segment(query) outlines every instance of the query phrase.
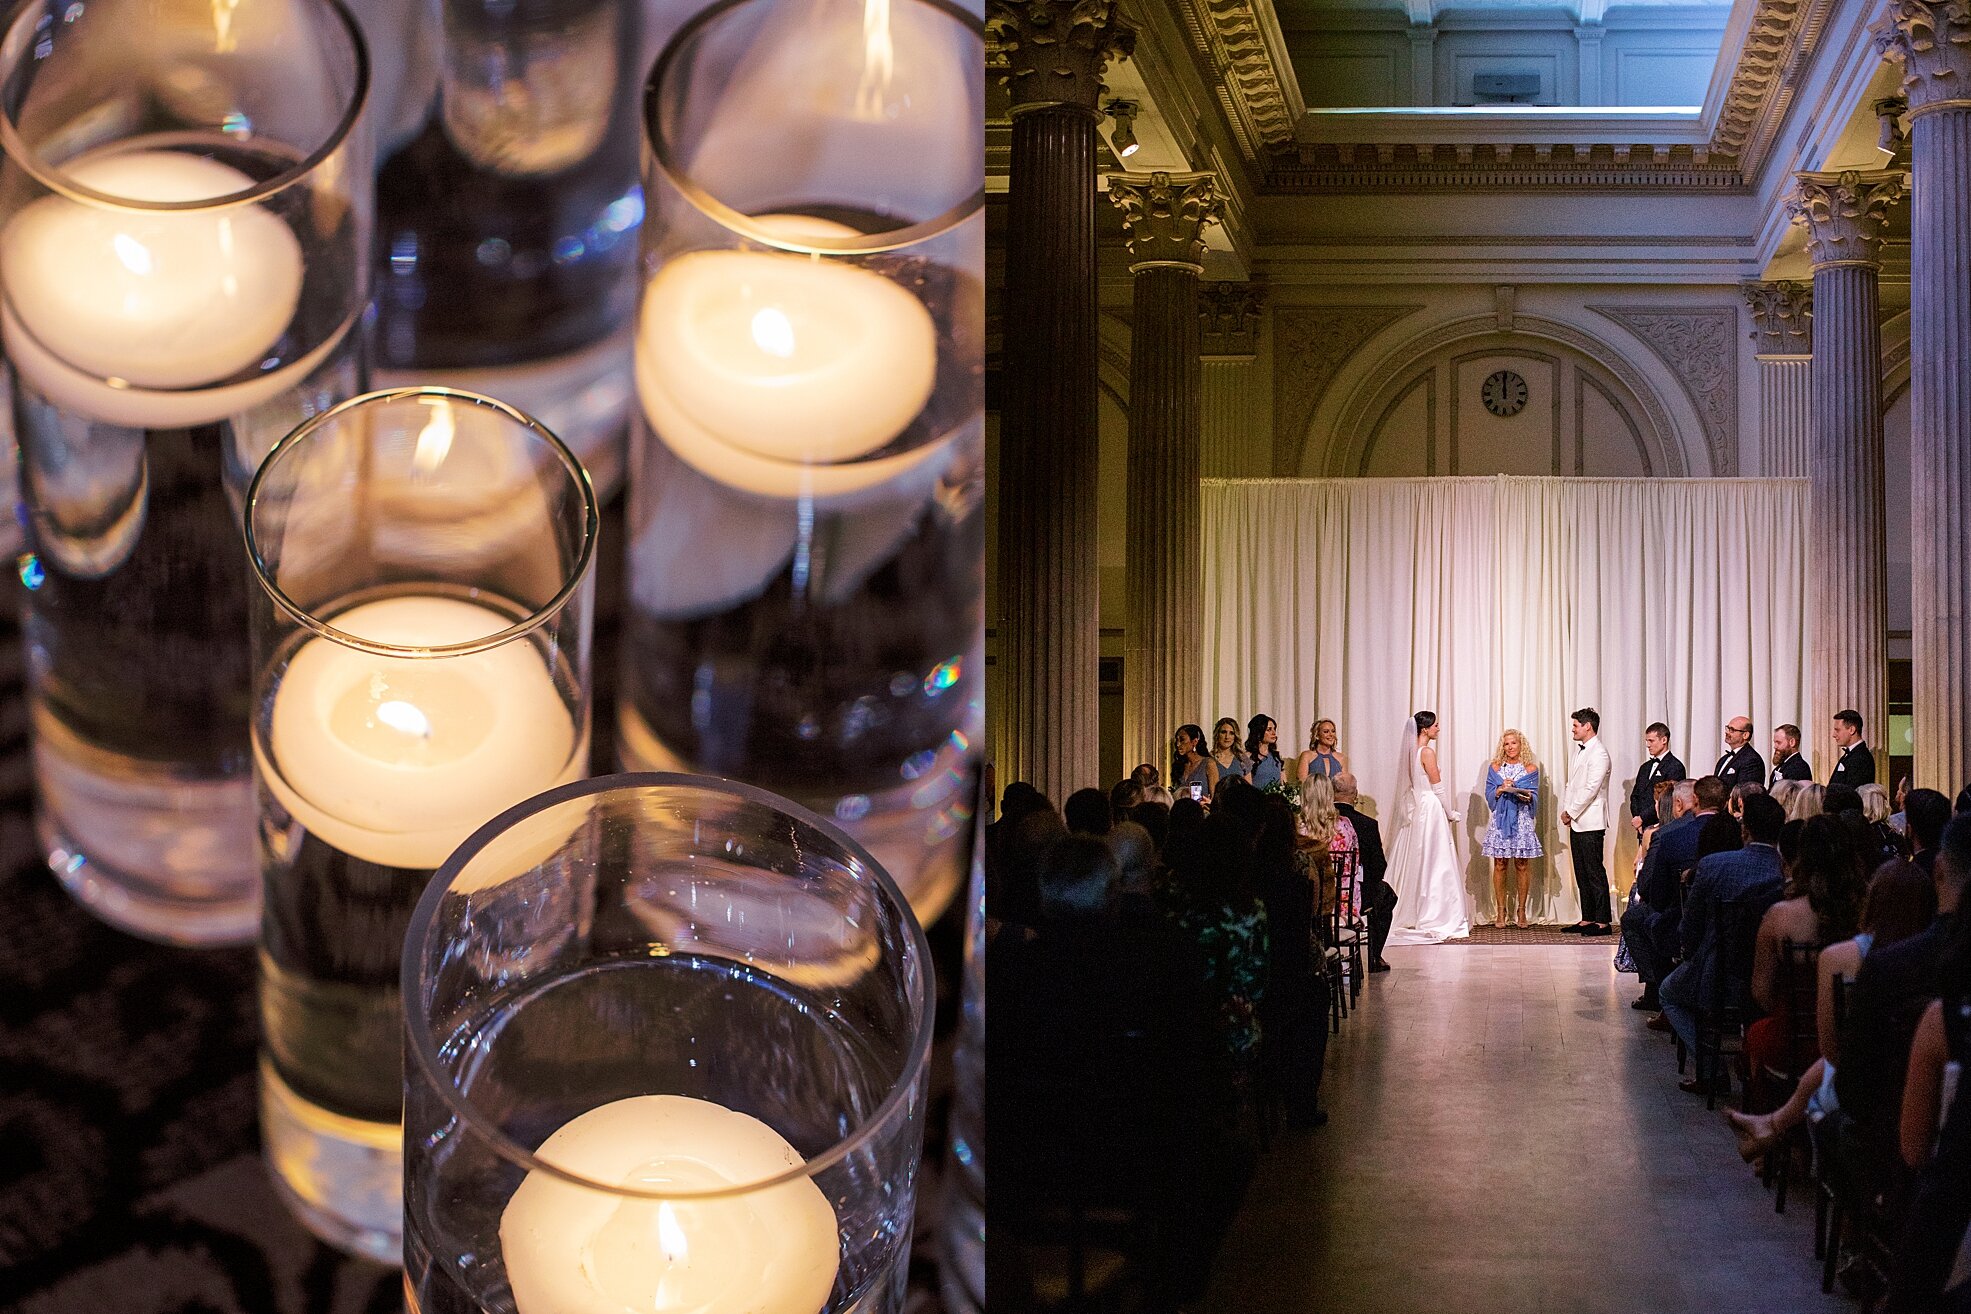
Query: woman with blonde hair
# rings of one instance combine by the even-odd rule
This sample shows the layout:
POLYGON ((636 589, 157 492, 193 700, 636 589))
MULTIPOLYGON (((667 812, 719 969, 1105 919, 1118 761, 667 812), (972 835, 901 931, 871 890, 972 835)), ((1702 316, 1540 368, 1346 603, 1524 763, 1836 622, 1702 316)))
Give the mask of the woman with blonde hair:
MULTIPOLYGON (((1316 906, 1324 915, 1336 896, 1337 856, 1348 855, 1360 856, 1359 838, 1351 822, 1337 809, 1332 779, 1324 775, 1317 775, 1304 781, 1300 788, 1300 806, 1297 821, 1297 852, 1302 871, 1317 887, 1316 906)), ((1353 913, 1353 908, 1345 908, 1344 913, 1353 913)))
POLYGON ((1305 781, 1318 775, 1333 778, 1348 770, 1348 757, 1337 748, 1338 738, 1335 722, 1327 718, 1319 718, 1310 727, 1308 748, 1300 754, 1297 760, 1299 779, 1305 781))
POLYGON ((1823 810, 1824 787, 1811 781, 1800 781, 1787 804, 1786 814, 1789 821, 1799 820, 1804 821, 1821 814, 1823 810))
POLYGON ((1511 925, 1527 929, 1527 904, 1530 892, 1530 860, 1544 855, 1537 833, 1537 812, 1541 769, 1518 729, 1504 730, 1487 773, 1485 795, 1492 814, 1481 844, 1481 852, 1492 860, 1495 906, 1494 925, 1501 928, 1511 925), (1512 920, 1508 921, 1507 870, 1510 864, 1515 870, 1517 895, 1512 920))

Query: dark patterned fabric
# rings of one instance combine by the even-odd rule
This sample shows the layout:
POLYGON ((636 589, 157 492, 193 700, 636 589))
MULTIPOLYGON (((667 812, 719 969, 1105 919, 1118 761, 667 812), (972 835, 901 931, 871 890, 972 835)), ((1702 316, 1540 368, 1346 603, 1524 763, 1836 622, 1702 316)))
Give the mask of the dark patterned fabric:
MULTIPOLYGON (((31 824, 31 790, 15 584, 0 603, 0 920, 0 1314, 394 1314, 404 1308, 401 1272, 352 1258, 315 1241, 280 1203, 262 1165, 257 1127, 255 957, 253 949, 187 950, 147 944, 102 925, 69 898, 39 861, 31 824)), ((915 1314, 935 1310, 935 1203, 949 1075, 950 1007, 943 1007, 908 1308, 915 1314)), ((622 515, 617 505, 605 519, 595 654, 597 770, 612 770, 613 682, 622 515)), ((959 979, 955 956, 963 931, 948 917, 933 929, 941 989, 959 979)))

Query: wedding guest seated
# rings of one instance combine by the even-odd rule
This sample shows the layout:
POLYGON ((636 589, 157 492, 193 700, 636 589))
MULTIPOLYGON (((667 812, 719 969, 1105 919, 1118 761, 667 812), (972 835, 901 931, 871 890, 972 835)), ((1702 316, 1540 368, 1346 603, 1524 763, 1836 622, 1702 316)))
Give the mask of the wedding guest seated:
POLYGON ((1893 1151, 1898 1142, 1903 1090, 1912 1040, 1922 1012, 1940 992, 1939 968, 1971 866, 1971 817, 1959 815, 1944 828, 1933 869, 1938 915, 1926 929, 1894 946, 1873 950, 1862 964, 1850 993, 1848 1018, 1839 1038, 1842 1059, 1837 1072, 1836 1089, 1844 1118, 1842 1132, 1867 1146, 1893 1151))
POLYGON ((1007 785, 1002 795, 998 818, 986 826, 987 866, 992 867, 993 858, 1024 817, 1036 812, 1051 809, 1051 804, 1032 783, 1017 781, 1007 785))
POLYGON ((1318 1098, 1329 1032, 1330 985, 1317 950, 1315 885, 1304 877, 1296 860, 1296 818, 1283 797, 1266 797, 1253 850, 1258 891, 1266 907, 1270 949, 1266 989, 1261 1010, 1263 1078, 1278 1095, 1288 1125, 1315 1129, 1328 1121, 1318 1098))
POLYGON ((1349 821, 1356 834, 1361 866, 1362 894, 1369 925, 1369 972, 1389 971, 1389 966, 1382 955, 1392 924, 1398 897, 1386 879, 1388 863, 1377 819, 1359 811, 1359 785, 1352 772, 1344 771, 1333 777, 1335 802, 1338 813, 1349 821))
POLYGON ((1851 831, 1833 818, 1823 816, 1782 830, 1780 850, 1785 870, 1787 896, 1769 908, 1759 924, 1753 956, 1751 994, 1764 1014, 1747 1028, 1743 1048, 1753 1071, 1784 1068, 1788 1058, 1790 992, 1783 972, 1787 944, 1820 947, 1854 936, 1865 889, 1865 855, 1851 831))
POLYGON ((1927 789, 1912 789, 1905 798, 1905 810, 1912 861, 1928 875, 1933 871, 1937 850, 1941 843, 1942 835, 1952 816, 1950 801, 1940 792, 1927 789))
POLYGON ((1055 844, 1068 834, 1060 815, 1048 807, 1024 815, 1002 844, 999 852, 987 854, 987 900, 989 917, 1021 937, 1040 924, 1040 887, 1042 862, 1055 844))
POLYGON ((1170 863, 1172 847, 1189 840, 1202 825, 1208 814, 1202 802, 1188 798, 1179 798, 1171 807, 1168 819, 1167 834, 1161 849, 1166 866, 1170 863))
POLYGON ((1817 960, 1817 1038, 1821 1060, 1807 1070, 1786 1102, 1770 1114, 1752 1114, 1730 1109, 1725 1115, 1738 1137, 1740 1154, 1749 1162, 1762 1157, 1794 1129, 1810 1121, 1819 1121, 1838 1109, 1835 1078, 1839 1056, 1839 1020, 1835 1013, 1834 982, 1841 978, 1851 982, 1872 950, 1889 947, 1921 932, 1936 916, 1936 888, 1929 875, 1910 862, 1885 863, 1869 881, 1854 938, 1826 945, 1817 960))
POLYGON ((1253 890, 1250 851, 1239 824, 1231 815, 1215 814, 1205 819, 1185 844, 1167 847, 1165 880, 1159 892, 1162 910, 1200 951, 1216 1004, 1220 1048, 1232 1062, 1235 1081, 1249 1093, 1258 1057, 1260 1033, 1258 1005, 1263 996, 1267 970, 1268 941, 1266 911, 1253 890))
POLYGON ((1167 801, 1146 799, 1130 811, 1129 818, 1147 832, 1155 854, 1161 854, 1167 838, 1172 805, 1167 801))
POLYGON ((1743 782, 1733 787, 1729 796, 1726 810, 1735 820, 1742 817, 1744 800, 1756 794, 1762 795, 1767 793, 1765 786, 1757 782, 1743 782))
POLYGON ((1125 778, 1112 787, 1109 793, 1109 802, 1112 816, 1119 819, 1127 816, 1130 810, 1142 802, 1144 797, 1144 787, 1132 778, 1125 778))
POLYGON ((1063 805, 1062 816, 1070 832, 1098 837, 1106 836, 1112 827, 1114 818, 1107 794, 1100 790, 1090 788, 1073 792, 1063 805))
POLYGON ((1659 988, 1664 1017, 1675 1034, 1696 1059, 1694 1076, 1682 1084, 1684 1089, 1702 1094, 1721 1074, 1709 1070, 1697 1050, 1697 1012, 1715 997, 1742 1006, 1750 1002, 1749 976, 1718 980, 1721 959, 1748 965, 1758 918, 1782 893, 1784 876, 1777 843, 1786 820, 1778 805, 1762 793, 1743 800, 1743 846, 1737 850, 1717 853, 1701 858, 1685 892, 1680 928, 1684 961, 1665 977, 1659 988), (1720 942, 1720 906, 1728 902, 1751 907, 1752 922, 1739 929, 1746 943, 1726 945, 1720 942))
POLYGON ((1853 813, 1858 817, 1864 815, 1864 807, 1857 786, 1830 784, 1824 788, 1822 799, 1822 812, 1838 815, 1853 813))
POLYGON ((1716 814, 1728 794, 1721 780, 1714 776, 1674 783, 1667 818, 1653 832, 1637 882, 1639 897, 1624 911, 1621 921, 1624 940, 1644 989, 1633 1007, 1654 1012, 1660 1008, 1659 986, 1672 967, 1680 941, 1678 933, 1684 871, 1697 861, 1697 841, 1705 820, 1716 814))
POLYGON ((1302 783, 1297 828, 1299 861, 1302 874, 1318 891, 1317 916, 1325 919, 1338 896, 1338 876, 1344 861, 1354 864, 1359 872, 1360 842, 1351 819, 1342 815, 1336 802, 1332 780, 1324 776, 1315 776, 1302 783))
POLYGON ((1785 778, 1781 778, 1768 787, 1768 794, 1787 811, 1789 820, 1792 820, 1792 804, 1803 786, 1812 782, 1785 778))
POLYGON ((1159 770, 1153 763, 1141 763, 1131 772, 1131 778, 1140 786, 1145 789, 1162 784, 1159 770))
POLYGON ((1158 862, 1158 851, 1148 831, 1134 820, 1121 820, 1116 823, 1106 838, 1119 870, 1120 914, 1123 924, 1139 926, 1150 924, 1160 915, 1155 903, 1154 886, 1158 862))
POLYGON ((1824 809, 1825 787, 1809 780, 1798 782, 1791 793, 1787 805, 1787 816, 1789 820, 1803 820, 1819 815, 1824 809))
POLYGON ((1885 1314, 1917 1314, 1920 1310, 1962 1314, 1971 1307, 1971 1159, 1971 1082, 1962 1075, 1971 1065, 1971 918, 1959 918, 1940 969, 1941 998, 1931 1003, 1921 1019, 1912 1050, 1901 1118, 1902 1150, 1905 1162, 1917 1172, 1907 1217, 1891 1271, 1885 1314))
POLYGON ((1871 781, 1858 789, 1863 815, 1871 831, 1875 845, 1885 861, 1892 857, 1904 857, 1908 855, 1908 841, 1904 832, 1891 824, 1891 805, 1887 789, 1871 781))
POLYGON ((1040 926, 1030 938, 1000 937, 986 951, 996 1018, 987 1039, 987 1097, 998 1180, 990 1202, 992 1226, 1008 1235, 1052 1239, 1048 1210, 1066 1198, 1083 1207, 1118 1206, 1143 1214, 1158 1245, 1144 1256, 1153 1283, 1188 1301, 1201 1293, 1217 1245, 1242 1190, 1247 1156, 1228 1132, 1236 1105, 1203 960, 1195 945, 1166 922, 1126 928, 1117 920, 1118 868, 1107 844, 1088 836, 1064 837, 1048 852, 1040 878, 1040 926))

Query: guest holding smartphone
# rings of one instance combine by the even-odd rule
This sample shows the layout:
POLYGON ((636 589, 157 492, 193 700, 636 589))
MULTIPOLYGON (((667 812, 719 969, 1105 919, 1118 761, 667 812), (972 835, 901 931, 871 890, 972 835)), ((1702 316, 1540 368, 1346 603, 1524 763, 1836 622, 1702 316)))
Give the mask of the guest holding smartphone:
POLYGON ((1542 856, 1543 850, 1537 835, 1537 810, 1541 771, 1519 731, 1510 728, 1503 733, 1487 773, 1485 796, 1492 814, 1481 843, 1481 851, 1492 860, 1495 907, 1494 926, 1528 928, 1527 906, 1530 890, 1530 860, 1542 856), (1507 904, 1507 872, 1510 864, 1516 872, 1516 903, 1507 904), (1508 906, 1516 911, 1509 921, 1508 906))

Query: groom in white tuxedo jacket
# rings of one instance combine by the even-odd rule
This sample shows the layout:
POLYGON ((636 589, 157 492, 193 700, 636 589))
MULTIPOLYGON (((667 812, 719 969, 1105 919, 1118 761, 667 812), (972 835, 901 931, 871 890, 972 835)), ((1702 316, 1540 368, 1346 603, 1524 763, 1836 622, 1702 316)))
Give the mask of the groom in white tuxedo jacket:
POLYGON ((1572 715, 1572 733, 1577 749, 1567 774, 1561 822, 1568 829, 1572 862, 1579 895, 1582 920, 1565 931, 1587 935, 1609 935, 1612 931, 1612 909, 1604 858, 1604 843, 1607 828, 1605 794, 1611 771, 1610 755, 1598 737, 1599 715, 1593 708, 1583 708, 1572 715))

